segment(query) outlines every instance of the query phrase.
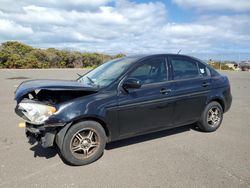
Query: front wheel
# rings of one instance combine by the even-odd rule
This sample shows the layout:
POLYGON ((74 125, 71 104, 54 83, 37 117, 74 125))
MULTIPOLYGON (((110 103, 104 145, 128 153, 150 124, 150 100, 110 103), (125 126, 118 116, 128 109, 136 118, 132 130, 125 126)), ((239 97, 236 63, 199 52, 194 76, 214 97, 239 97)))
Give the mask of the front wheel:
POLYGON ((198 123, 198 126, 202 131, 207 132, 212 132, 218 129, 221 124, 221 123, 223 119, 223 110, 221 106, 218 102, 212 101, 214 102, 209 103, 204 110, 198 123))
POLYGON ((85 165, 93 162, 97 160, 102 154, 104 150, 106 143, 106 135, 104 130, 102 126, 98 123, 94 121, 84 121, 75 124, 68 130, 65 136, 63 141, 63 145, 61 151, 62 156, 66 161, 67 162, 72 165, 85 165))

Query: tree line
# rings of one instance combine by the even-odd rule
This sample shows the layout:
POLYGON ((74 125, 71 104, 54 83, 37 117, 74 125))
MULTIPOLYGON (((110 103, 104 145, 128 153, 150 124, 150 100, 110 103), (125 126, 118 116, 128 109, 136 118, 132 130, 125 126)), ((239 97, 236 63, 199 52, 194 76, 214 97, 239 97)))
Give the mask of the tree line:
MULTIPOLYGON (((124 54, 110 55, 98 53, 91 53, 75 51, 61 50, 53 48, 42 49, 38 48, 34 48, 28 45, 15 41, 8 41, 0 44, 0 68, 14 68, 18 69, 33 68, 81 68, 88 67, 93 68, 107 61, 115 58, 119 58, 125 56, 124 54)), ((224 63, 218 62, 214 62, 210 60, 208 63, 216 69, 229 70, 234 70, 230 67, 229 67, 224 63)))
POLYGON ((76 51, 61 50, 53 48, 49 48, 45 49, 34 48, 28 45, 15 41, 8 41, 0 44, 0 68, 14 68, 18 69, 31 68, 68 68, 91 67, 96 67, 102 63, 115 58, 119 58, 125 56, 124 54, 110 55, 98 53, 89 53, 83 52, 83 53, 76 51))

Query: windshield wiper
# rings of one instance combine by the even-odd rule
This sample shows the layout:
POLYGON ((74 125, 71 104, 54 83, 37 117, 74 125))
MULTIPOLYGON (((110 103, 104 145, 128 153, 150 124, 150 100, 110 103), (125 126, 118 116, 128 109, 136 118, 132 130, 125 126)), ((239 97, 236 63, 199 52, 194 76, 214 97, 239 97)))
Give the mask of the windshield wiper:
POLYGON ((84 76, 82 75, 78 73, 77 72, 78 78, 75 80, 79 81, 80 81, 80 79, 84 76))
POLYGON ((86 76, 89 81, 94 85, 95 85, 95 83, 90 77, 86 76))
MULTIPOLYGON (((90 82, 91 85, 99 87, 97 84, 96 86, 96 83, 92 80, 94 79, 89 78, 91 77, 85 76, 90 82)), ((80 77, 76 80, 81 81, 83 80, 81 80, 82 78, 84 76, 77 73, 77 75, 80 77)))
POLYGON ((82 75, 78 73, 76 74, 80 77, 79 78, 83 76, 84 75, 82 75))

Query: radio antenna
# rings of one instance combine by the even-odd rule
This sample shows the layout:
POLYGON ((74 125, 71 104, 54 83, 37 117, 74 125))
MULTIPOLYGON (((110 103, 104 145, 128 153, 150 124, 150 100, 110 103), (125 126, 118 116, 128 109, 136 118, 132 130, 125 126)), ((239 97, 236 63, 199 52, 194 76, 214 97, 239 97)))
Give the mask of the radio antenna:
POLYGON ((180 49, 177 54, 179 54, 182 50, 183 49, 180 49))

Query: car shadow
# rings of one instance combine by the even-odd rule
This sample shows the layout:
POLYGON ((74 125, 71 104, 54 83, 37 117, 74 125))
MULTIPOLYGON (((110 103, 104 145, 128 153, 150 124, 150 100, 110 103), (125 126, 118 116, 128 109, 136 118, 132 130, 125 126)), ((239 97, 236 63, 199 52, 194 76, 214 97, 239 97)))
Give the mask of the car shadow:
POLYGON ((29 149, 34 152, 34 156, 35 158, 38 157, 43 157, 47 159, 51 158, 57 155, 58 153, 58 149, 56 147, 50 148, 44 148, 39 144, 37 144, 33 146, 29 149))
MULTIPOLYGON (((189 125, 188 125, 171 129, 165 130, 147 134, 134 137, 121 140, 110 143, 107 144, 105 149, 108 150, 110 150, 115 149, 120 147, 124 147, 135 144, 156 139, 167 136, 178 134, 183 132, 190 131, 191 129, 196 131, 198 130, 196 124, 191 124, 189 125)), ((47 159, 54 157, 58 154, 61 159, 60 153, 57 147, 47 148, 43 148, 40 144, 36 144, 31 147, 30 150, 34 152, 34 157, 43 157, 47 159)))
POLYGON ((196 124, 189 124, 191 125, 186 125, 184 126, 171 129, 160 131, 143 135, 138 136, 121 140, 110 143, 107 144, 105 149, 108 150, 114 149, 116 148, 123 147, 139 143, 156 139, 163 137, 172 135, 192 130, 197 130, 196 124))

